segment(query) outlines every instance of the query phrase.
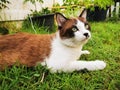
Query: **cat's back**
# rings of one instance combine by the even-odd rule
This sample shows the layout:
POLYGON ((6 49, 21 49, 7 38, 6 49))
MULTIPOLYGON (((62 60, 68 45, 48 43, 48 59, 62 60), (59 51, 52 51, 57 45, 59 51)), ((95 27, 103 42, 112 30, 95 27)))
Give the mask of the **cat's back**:
POLYGON ((2 67, 2 63, 9 65, 11 65, 15 63, 17 59, 21 64, 23 64, 29 66, 33 66, 39 61, 45 60, 43 59, 47 57, 48 57, 50 53, 51 47, 51 43, 53 39, 56 36, 53 34, 46 34, 40 35, 36 34, 20 33, 16 33, 16 34, 0 36, 0 64, 2 67))
POLYGON ((2 51, 10 49, 17 49, 21 47, 23 48, 26 47, 33 45, 33 46, 40 45, 38 46, 43 46, 50 45, 52 38, 53 40, 54 35, 52 34, 45 34, 41 35, 37 34, 21 33, 15 33, 17 34, 13 34, 9 35, 11 34, 8 35, 0 36, 0 51, 2 51))

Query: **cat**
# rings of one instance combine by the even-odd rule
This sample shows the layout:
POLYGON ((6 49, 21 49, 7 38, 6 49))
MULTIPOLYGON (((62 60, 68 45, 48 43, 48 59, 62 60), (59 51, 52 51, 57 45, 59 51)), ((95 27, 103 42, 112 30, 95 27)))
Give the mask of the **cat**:
POLYGON ((85 69, 92 71, 95 70, 101 70, 105 68, 106 67, 106 63, 103 61, 98 60, 92 61, 90 61, 78 60, 81 55, 84 54, 90 54, 90 52, 86 50, 82 50, 83 45, 86 44, 91 37, 90 29, 91 29, 89 24, 86 19, 86 14, 87 14, 86 10, 83 10, 79 17, 73 18, 68 18, 64 16, 64 15, 60 13, 56 13, 56 21, 58 25, 58 31, 57 29, 56 33, 50 34, 44 34, 40 35, 36 34, 20 33, 6 35, 4 36, 0 36, 0 69, 2 70, 6 68, 4 67, 8 67, 18 63, 22 65, 26 65, 27 67, 31 67, 35 66, 39 64, 47 66, 47 67, 52 73, 59 72, 68 72, 79 71, 85 69))

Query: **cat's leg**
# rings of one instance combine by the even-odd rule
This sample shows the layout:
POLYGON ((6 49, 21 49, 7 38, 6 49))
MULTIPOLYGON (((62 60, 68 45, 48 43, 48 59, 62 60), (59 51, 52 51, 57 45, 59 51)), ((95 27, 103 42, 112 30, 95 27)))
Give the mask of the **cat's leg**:
POLYGON ((83 50, 82 52, 81 50, 81 55, 84 54, 89 54, 91 53, 87 50, 83 50))
POLYGON ((100 70, 104 69, 106 67, 106 63, 103 61, 97 60, 95 61, 75 61, 71 62, 69 69, 71 69, 71 71, 73 71, 77 70, 77 71, 85 69, 90 70, 88 71, 100 70))
POLYGON ((62 72, 63 71, 64 72, 68 72, 79 71, 85 69, 89 70, 87 71, 101 70, 105 68, 106 67, 106 63, 103 61, 98 60, 94 61, 74 61, 67 63, 62 63, 61 65, 61 63, 53 65, 48 64, 47 66, 50 70, 51 73, 62 72))

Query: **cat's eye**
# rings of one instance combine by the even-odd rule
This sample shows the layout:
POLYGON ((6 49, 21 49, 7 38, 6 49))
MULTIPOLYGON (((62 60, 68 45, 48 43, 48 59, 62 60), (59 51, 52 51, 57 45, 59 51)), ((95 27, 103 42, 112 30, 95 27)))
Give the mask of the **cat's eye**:
POLYGON ((87 29, 90 27, 86 24, 85 27, 87 29))
POLYGON ((72 28, 72 32, 73 31, 75 32, 79 30, 76 28, 72 28))

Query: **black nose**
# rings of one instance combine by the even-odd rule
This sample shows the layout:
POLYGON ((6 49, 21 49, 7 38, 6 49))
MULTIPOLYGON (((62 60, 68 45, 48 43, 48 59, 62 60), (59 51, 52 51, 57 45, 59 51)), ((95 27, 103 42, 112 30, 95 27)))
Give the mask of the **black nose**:
POLYGON ((89 37, 89 34, 87 33, 82 34, 87 37, 89 37))

